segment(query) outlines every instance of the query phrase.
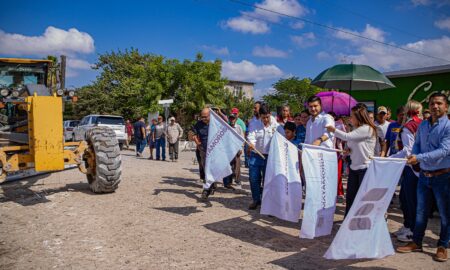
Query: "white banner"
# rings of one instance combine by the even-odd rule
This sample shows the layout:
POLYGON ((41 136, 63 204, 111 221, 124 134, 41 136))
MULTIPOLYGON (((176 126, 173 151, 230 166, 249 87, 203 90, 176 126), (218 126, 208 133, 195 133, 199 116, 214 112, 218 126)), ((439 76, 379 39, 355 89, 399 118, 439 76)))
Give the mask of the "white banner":
POLYGON ((306 188, 306 195, 300 238, 306 238, 311 239, 330 234, 332 229, 336 204, 337 190, 337 155, 335 150, 327 148, 303 144, 302 163, 305 176, 306 188))
POLYGON ((283 220, 294 222, 298 222, 301 213, 302 199, 302 187, 299 169, 299 152, 297 146, 290 142, 282 135, 276 131, 273 137, 272 136, 265 174, 264 186, 261 209, 260 213, 266 215, 272 215, 283 220))
POLYGON ((326 259, 348 259, 371 258, 382 258, 386 256, 394 254, 394 251, 384 216, 389 205, 406 162, 404 159, 384 158, 374 158, 371 162, 364 177, 353 204, 332 243, 324 256, 326 259))
POLYGON ((223 178, 231 174, 232 172, 230 164, 231 160, 234 159, 238 151, 242 149, 244 141, 244 138, 239 135, 236 131, 214 112, 210 109, 210 119, 208 133, 208 145, 206 151, 205 174, 205 180, 204 188, 207 189, 216 181, 222 181, 223 178))

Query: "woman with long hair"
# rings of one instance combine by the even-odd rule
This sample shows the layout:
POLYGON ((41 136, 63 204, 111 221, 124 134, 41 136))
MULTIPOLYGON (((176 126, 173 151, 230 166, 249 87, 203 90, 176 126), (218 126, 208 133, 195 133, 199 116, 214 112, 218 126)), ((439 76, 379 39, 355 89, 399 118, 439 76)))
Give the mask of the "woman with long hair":
MULTIPOLYGON (((400 230, 395 233, 399 241, 406 242, 411 242, 415 224, 417 203, 417 188, 419 172, 415 172, 411 165, 406 165, 403 171, 399 198, 400 200, 400 204, 404 219, 403 226, 400 230)), ((390 156, 396 158, 405 158, 411 155, 412 150, 415 140, 415 135, 421 122, 422 104, 414 100, 410 100, 404 107, 405 117, 402 126, 395 142, 395 147, 398 152, 390 156)))
POLYGON ((350 121, 354 129, 350 132, 345 132, 330 126, 327 127, 328 132, 335 132, 335 137, 347 142, 347 146, 350 153, 351 164, 348 178, 346 200, 346 207, 345 216, 349 212, 365 174, 370 161, 370 157, 374 157, 374 152, 377 135, 376 127, 370 119, 366 106, 362 104, 358 104, 351 109, 350 121))

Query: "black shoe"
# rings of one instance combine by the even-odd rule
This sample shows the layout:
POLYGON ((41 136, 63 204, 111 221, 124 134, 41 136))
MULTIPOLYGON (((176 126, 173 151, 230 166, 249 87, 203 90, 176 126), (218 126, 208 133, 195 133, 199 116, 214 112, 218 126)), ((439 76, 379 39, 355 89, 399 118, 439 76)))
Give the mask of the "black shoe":
POLYGON ((202 192, 201 199, 206 201, 208 198, 210 194, 210 190, 208 190, 204 189, 202 192))
POLYGON ((147 159, 152 160, 153 160, 153 157, 150 157, 147 159))
POLYGON ((259 202, 253 202, 249 205, 248 209, 251 210, 256 210, 260 204, 259 202))
POLYGON ((216 183, 213 183, 210 188, 209 191, 210 189, 210 195, 214 195, 215 191, 217 188, 216 183))

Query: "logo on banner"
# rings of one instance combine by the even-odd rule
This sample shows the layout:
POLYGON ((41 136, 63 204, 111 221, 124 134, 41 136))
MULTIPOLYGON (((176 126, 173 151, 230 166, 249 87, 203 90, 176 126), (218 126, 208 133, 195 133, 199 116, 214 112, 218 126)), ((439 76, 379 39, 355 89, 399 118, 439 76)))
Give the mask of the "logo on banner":
POLYGON ((208 146, 206 155, 208 156, 214 149, 221 140, 222 138, 228 130, 228 128, 224 126, 221 126, 219 130, 215 135, 215 136, 211 142, 208 146))
POLYGON ((372 227, 372 223, 370 218, 368 217, 371 213, 375 207, 375 203, 383 199, 388 190, 387 188, 373 188, 366 193, 361 200, 363 202, 369 202, 362 204, 356 212, 353 217, 348 224, 348 228, 353 231, 360 230, 370 230, 372 227))

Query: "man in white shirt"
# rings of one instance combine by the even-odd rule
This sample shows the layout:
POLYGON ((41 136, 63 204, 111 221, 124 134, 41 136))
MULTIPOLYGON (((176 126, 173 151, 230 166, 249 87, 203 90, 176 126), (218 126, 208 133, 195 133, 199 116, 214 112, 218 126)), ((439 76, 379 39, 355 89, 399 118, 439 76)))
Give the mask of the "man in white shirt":
POLYGON ((270 111, 266 105, 261 105, 259 109, 259 120, 252 120, 252 124, 249 127, 248 140, 250 144, 249 148, 258 150, 260 152, 265 156, 265 160, 253 151, 250 153, 249 164, 249 178, 253 202, 250 204, 249 209, 254 210, 261 204, 262 194, 262 185, 266 168, 267 156, 269 152, 270 144, 272 137, 275 133, 279 125, 270 114, 270 111))
POLYGON ((310 144, 330 148, 334 148, 333 141, 333 133, 327 131, 327 126, 335 126, 334 120, 332 116, 322 111, 322 106, 320 98, 321 97, 313 96, 307 100, 308 105, 308 109, 310 113, 310 118, 307 123, 306 127, 306 131, 305 144, 310 144))

